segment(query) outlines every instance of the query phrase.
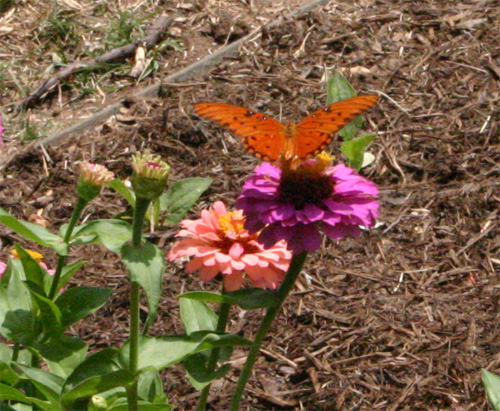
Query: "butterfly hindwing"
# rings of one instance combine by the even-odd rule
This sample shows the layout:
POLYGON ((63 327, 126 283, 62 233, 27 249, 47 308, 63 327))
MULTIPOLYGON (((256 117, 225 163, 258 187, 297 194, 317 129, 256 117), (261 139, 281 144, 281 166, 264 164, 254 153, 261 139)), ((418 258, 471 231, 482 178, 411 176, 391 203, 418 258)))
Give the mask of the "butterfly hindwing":
POLYGON ((317 130, 308 130, 307 132, 303 132, 299 131, 295 144, 294 151, 294 155, 301 159, 306 159, 318 154, 325 149, 332 141, 335 133, 330 133, 324 132, 317 130))
POLYGON ((284 126, 279 122, 261 113, 258 113, 243 107, 219 103, 201 103, 195 105, 195 109, 198 115, 215 121, 227 129, 242 137, 245 147, 256 156, 267 160, 276 161, 283 150, 285 137, 283 132, 284 126))

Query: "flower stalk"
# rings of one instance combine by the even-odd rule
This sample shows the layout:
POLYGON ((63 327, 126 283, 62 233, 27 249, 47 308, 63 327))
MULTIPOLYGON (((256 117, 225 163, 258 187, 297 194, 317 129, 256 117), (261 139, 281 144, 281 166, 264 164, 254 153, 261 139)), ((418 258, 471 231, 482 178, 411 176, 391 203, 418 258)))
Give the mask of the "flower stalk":
MULTIPOLYGON (((108 170, 103 166, 85 162, 80 163, 80 177, 76 187, 78 198, 65 234, 63 241, 69 249, 69 243, 75 226, 82 213, 85 206, 91 201, 99 195, 103 186, 114 178, 114 174, 108 170)), ((55 296, 58 289, 58 284, 68 255, 60 255, 57 264, 56 269, 49 293, 48 298, 52 300, 55 296)))
MULTIPOLYGON (((136 200, 133 221, 132 248, 136 249, 140 249, 142 245, 142 232, 145 216, 149 207, 150 203, 159 197, 165 189, 168 175, 170 170, 170 166, 162 160, 160 156, 154 155, 148 152, 140 153, 135 154, 132 160, 133 173, 131 180, 132 186, 136 196, 136 200)), ((135 378, 133 383, 126 388, 127 393, 128 411, 138 411, 138 381, 137 377, 138 365, 140 325, 139 311, 140 291, 139 283, 135 281, 131 281, 130 298, 130 330, 129 369, 135 378)))
POLYGON ((270 328, 284 301, 292 289, 301 271, 307 256, 307 252, 303 252, 298 254, 294 254, 288 271, 285 276, 284 280, 278 291, 276 304, 268 308, 256 335, 241 373, 231 400, 230 411, 238 411, 245 386, 250 376, 254 364, 258 356, 262 343, 270 328))
MULTIPOLYGON (((89 201, 81 197, 79 197, 74 209, 69 223, 65 233, 63 241, 69 248, 69 242, 75 226, 82 213, 84 208, 89 201)), ((55 296, 58 289, 59 289, 58 284, 60 280, 61 275, 67 259, 67 255, 60 255, 57 262, 56 271, 53 278, 48 298, 52 300, 55 296)))
POLYGON ((16 362, 18 359, 19 354, 20 350, 20 344, 17 342, 15 342, 13 348, 11 361, 14 362, 16 362))
MULTIPOLYGON (((229 314, 232 304, 228 303, 221 303, 219 313, 217 325, 216 330, 217 333, 221 333, 225 332, 229 314)), ((204 387, 201 393, 197 408, 197 411, 205 411, 206 409, 209 392, 211 387, 211 383, 204 387)), ((215 369, 220 352, 220 347, 212 349, 209 359, 207 363, 207 372, 212 373, 215 369)), ((222 293, 224 295, 224 289, 222 293)))
MULTIPOLYGON (((139 319, 140 309, 139 305, 140 299, 140 292, 139 283, 132 281, 130 292, 130 340, 129 363, 129 370, 135 375, 138 369, 138 351, 140 330, 139 323, 139 319)), ((133 220, 133 225, 132 246, 138 249, 141 245, 142 239, 142 231, 145 215, 148 209, 150 202, 148 198, 137 197, 133 220)), ((138 383, 137 378, 127 389, 128 407, 129 411, 138 411, 138 399, 137 397, 138 383)))

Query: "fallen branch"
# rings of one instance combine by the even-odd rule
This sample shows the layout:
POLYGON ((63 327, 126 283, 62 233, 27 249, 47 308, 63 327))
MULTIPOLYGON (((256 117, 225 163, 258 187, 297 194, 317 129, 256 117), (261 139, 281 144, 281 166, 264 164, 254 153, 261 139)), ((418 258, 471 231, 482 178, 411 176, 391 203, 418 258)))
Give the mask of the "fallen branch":
POLYGON ((138 46, 143 46, 150 49, 161 40, 165 31, 169 28, 173 21, 171 18, 165 15, 161 15, 149 29, 145 37, 132 43, 126 45, 112 50, 98 57, 86 60, 74 62, 62 69, 56 74, 45 81, 33 92, 28 95, 23 101, 17 104, 16 111, 22 111, 41 98, 45 94, 54 89, 60 81, 70 76, 75 71, 84 68, 88 69, 109 62, 121 60, 134 55, 138 46))

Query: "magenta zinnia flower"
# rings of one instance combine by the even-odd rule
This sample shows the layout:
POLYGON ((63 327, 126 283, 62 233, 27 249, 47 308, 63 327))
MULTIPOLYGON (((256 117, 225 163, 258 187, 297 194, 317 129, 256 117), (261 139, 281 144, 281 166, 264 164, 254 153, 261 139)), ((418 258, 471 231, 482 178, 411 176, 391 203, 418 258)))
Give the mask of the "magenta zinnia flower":
POLYGON ((246 228, 252 233, 260 231, 259 241, 267 248, 281 240, 286 240, 289 249, 295 253, 317 250, 321 245, 320 230, 333 239, 340 239, 347 235, 356 236, 360 235, 360 226, 370 227, 374 225, 378 212, 379 205, 377 201, 378 189, 374 183, 356 173, 356 171, 341 164, 334 166, 329 166, 329 159, 319 156, 318 160, 309 160, 294 168, 284 167, 283 170, 268 163, 263 163, 255 169, 255 174, 247 179, 243 187, 243 192, 236 202, 236 206, 244 211, 246 219, 246 228))
POLYGON ((241 210, 229 212, 223 202, 218 201, 213 204, 213 210, 202 210, 201 219, 193 220, 185 220, 181 222, 183 229, 176 236, 186 238, 176 243, 169 252, 170 262, 179 257, 188 256, 193 257, 187 265, 185 272, 190 273, 198 271, 202 280, 206 282, 211 280, 221 273, 224 280, 224 288, 230 292, 241 288, 245 275, 255 287, 275 289, 280 284, 289 265, 292 254, 287 250, 284 242, 278 242, 267 250, 257 240, 258 234, 249 234, 244 227, 244 219, 241 210))

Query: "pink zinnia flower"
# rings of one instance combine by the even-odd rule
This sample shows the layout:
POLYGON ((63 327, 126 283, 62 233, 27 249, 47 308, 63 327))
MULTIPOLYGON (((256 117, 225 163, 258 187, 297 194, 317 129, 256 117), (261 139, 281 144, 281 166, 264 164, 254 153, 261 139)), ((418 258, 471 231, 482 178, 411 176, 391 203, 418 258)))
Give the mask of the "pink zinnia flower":
POLYGON ((0 262, 0 277, 2 276, 6 269, 7 264, 1 261, 0 262))
POLYGON ((236 206, 244 211, 246 219, 246 228, 252 233, 260 231, 259 241, 267 248, 281 240, 286 240, 289 249, 295 253, 317 250, 321 245, 320 230, 333 239, 340 239, 347 235, 356 236, 360 234, 360 226, 370 227, 374 225, 378 212, 379 205, 377 201, 378 189, 374 183, 356 173, 356 171, 341 164, 334 166, 329 165, 330 158, 320 157, 316 160, 309 160, 295 167, 278 168, 268 163, 263 163, 255 169, 255 174, 247 179, 243 187, 243 192, 236 202, 236 206))
POLYGON ((54 269, 49 269, 47 265, 45 263, 41 262, 38 264, 45 269, 49 275, 53 276, 55 274, 56 270, 54 269))
POLYGON ((244 220, 241 210, 229 212, 223 202, 218 201, 213 204, 213 210, 202 210, 201 219, 193 220, 185 220, 181 222, 183 229, 176 236, 186 238, 176 243, 169 252, 170 262, 179 257, 188 256, 193 257, 186 267, 186 273, 192 273, 198 271, 202 280, 206 282, 211 280, 221 273, 224 280, 224 288, 229 291, 240 289, 245 275, 255 287, 276 289, 280 284, 289 265, 292 254, 287 250, 284 242, 279 242, 266 250, 257 240, 257 234, 250 234, 244 228, 244 220))

